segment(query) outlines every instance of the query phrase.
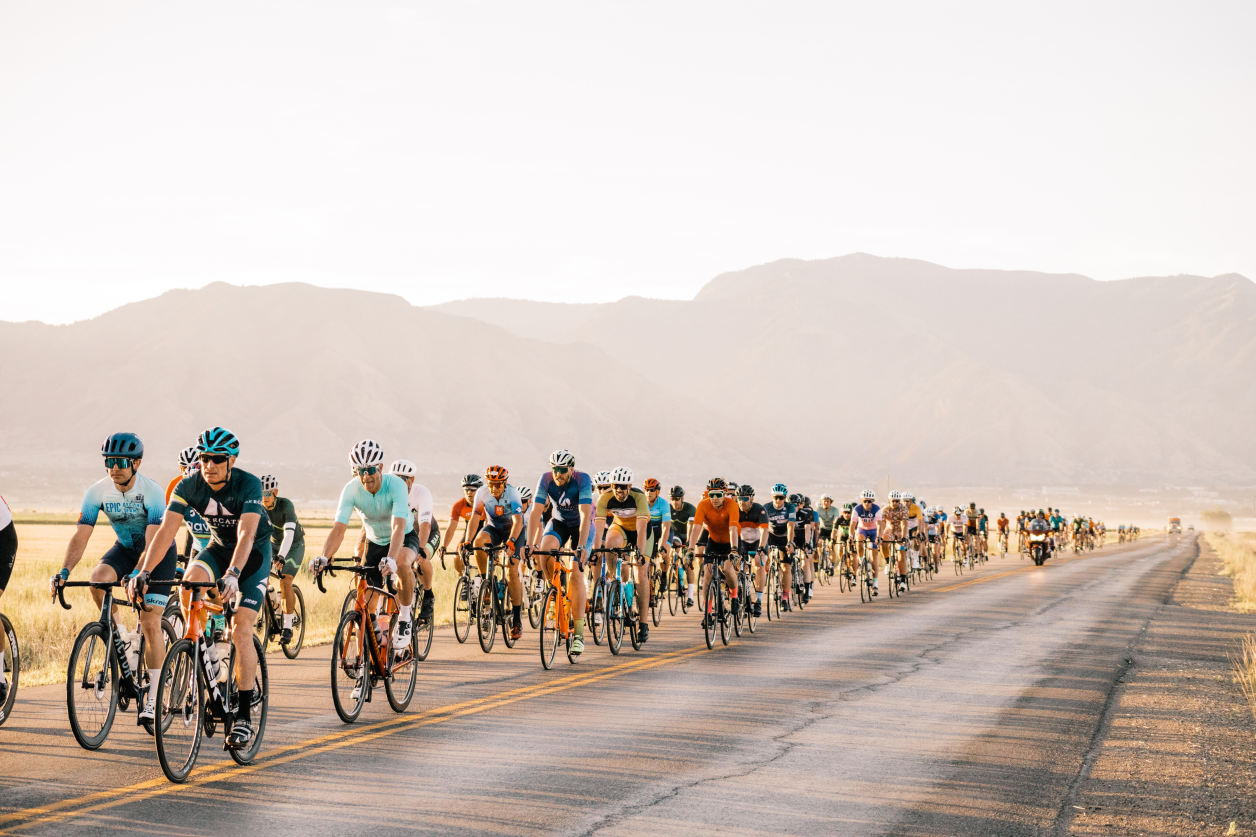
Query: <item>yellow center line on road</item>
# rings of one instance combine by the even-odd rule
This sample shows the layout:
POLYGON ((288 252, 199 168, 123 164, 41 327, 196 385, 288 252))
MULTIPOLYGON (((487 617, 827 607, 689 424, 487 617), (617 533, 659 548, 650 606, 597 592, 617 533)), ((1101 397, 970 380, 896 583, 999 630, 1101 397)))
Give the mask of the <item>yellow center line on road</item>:
POLYGON ((653 668, 693 657, 708 650, 702 645, 567 676, 554 681, 519 688, 491 696, 431 709, 408 717, 404 716, 373 724, 339 731, 259 754, 252 764, 238 767, 230 760, 195 770, 184 784, 174 784, 161 777, 110 790, 97 792, 0 816, 0 834, 14 833, 38 825, 62 821, 75 817, 155 797, 190 789, 391 735, 399 732, 437 724, 634 672, 653 668))

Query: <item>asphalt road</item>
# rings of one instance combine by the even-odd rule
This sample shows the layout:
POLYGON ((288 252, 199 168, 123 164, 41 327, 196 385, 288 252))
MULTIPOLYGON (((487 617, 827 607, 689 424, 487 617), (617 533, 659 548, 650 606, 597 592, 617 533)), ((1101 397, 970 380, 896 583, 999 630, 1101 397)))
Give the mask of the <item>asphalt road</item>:
POLYGON ((1036 567, 1013 556, 958 579, 948 573, 902 599, 860 604, 857 594, 822 588, 811 606, 776 623, 760 620, 758 633, 706 651, 696 615, 667 618, 642 650, 615 657, 591 643, 579 663, 543 671, 531 629, 513 651, 498 642, 490 656, 439 631, 410 710, 393 714, 380 691, 355 725, 342 725, 330 705, 327 647, 307 649, 296 662, 271 655, 271 713, 261 757, 251 767, 234 766, 212 738, 202 750, 201 766, 185 786, 170 785, 162 776, 150 738, 121 714, 108 743, 95 754, 80 750, 67 729, 63 687, 24 688, 13 716, 0 731, 0 833, 67 835, 94 832, 345 835, 416 831, 443 834, 817 834, 994 835, 1049 834, 1065 827, 1080 773, 1093 755, 1112 687, 1124 672, 1130 648, 1196 553, 1193 540, 1158 537, 1036 567))

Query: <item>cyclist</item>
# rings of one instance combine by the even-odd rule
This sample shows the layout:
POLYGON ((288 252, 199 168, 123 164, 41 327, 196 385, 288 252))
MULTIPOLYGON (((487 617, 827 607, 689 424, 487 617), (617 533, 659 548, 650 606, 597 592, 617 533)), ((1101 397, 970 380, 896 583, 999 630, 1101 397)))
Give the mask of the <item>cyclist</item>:
MULTIPOLYGON (((630 538, 635 538, 639 559, 646 559, 651 553, 652 537, 649 531, 650 508, 645 493, 632 486, 633 472, 625 467, 619 467, 610 472, 611 491, 602 494, 597 503, 595 523, 597 528, 596 543, 602 543, 609 548, 620 548, 628 545, 630 538), (607 518, 612 521, 608 527, 607 518)), ((647 613, 648 603, 647 593, 649 568, 647 560, 638 560, 636 589, 637 615, 642 617, 647 613)), ((648 637, 648 619, 639 618, 638 637, 643 644, 648 637)), ((622 581, 628 581, 629 566, 626 562, 622 568, 622 581)))
POLYGON ((271 562, 272 531, 264 501, 261 481, 255 475, 234 467, 241 446, 237 437, 224 427, 214 427, 201 433, 196 446, 202 467, 176 485, 160 525, 145 549, 140 571, 127 585, 132 600, 145 593, 154 570, 162 579, 173 554, 173 541, 185 521, 188 508, 197 511, 211 529, 211 544, 190 562, 183 578, 189 581, 218 581, 224 600, 231 601, 240 594, 232 636, 236 654, 235 672, 239 698, 239 712, 225 742, 229 748, 246 748, 253 739, 252 714, 257 657, 252 632, 267 592, 271 562))
MULTIPOLYGON (((661 578, 666 580, 670 571, 671 513, 669 503, 661 498, 661 485, 657 479, 649 478, 643 484, 650 513, 649 534, 652 545, 651 563, 658 555, 662 554, 661 578)), ((665 592, 653 589, 653 578, 651 574, 650 605, 654 606, 656 595, 661 595, 665 592)))
MULTIPOLYGON (((451 509, 449 526, 440 549, 442 554, 447 551, 452 540, 456 534, 459 521, 468 521, 468 526, 464 527, 463 542, 472 542, 478 531, 470 529, 469 524, 472 506, 478 489, 483 486, 483 478, 478 474, 466 474, 461 481, 463 496, 454 503, 451 509)), ((460 552, 455 557, 455 569, 458 574, 462 574, 464 567, 460 552)))
POLYGON ((968 537, 968 544, 975 557, 980 554, 980 542, 978 536, 980 519, 981 515, 974 502, 970 501, 967 510, 965 510, 964 515, 966 522, 966 528, 965 532, 968 537))
POLYGON ((967 519, 960 507, 955 506, 949 520, 953 541, 952 545, 954 556, 958 559, 965 554, 966 546, 965 539, 966 521, 967 519))
POLYGON ((846 554, 852 573, 856 570, 854 555, 850 547, 850 535, 852 511, 854 504, 848 502, 842 504, 842 510, 835 524, 838 531, 838 538, 840 551, 846 554))
MULTIPOLYGON (((207 524, 193 511, 186 521, 187 534, 182 561, 190 560, 192 556, 207 547, 209 542, 209 529, 207 524)), ((165 501, 167 504, 176 485, 193 471, 200 468, 195 446, 189 446, 179 453, 178 460, 180 474, 172 479, 168 484, 165 493, 165 501)))
MULTIPOLYGON (((558 550, 569 546, 575 553, 575 568, 569 577, 569 590, 574 614, 584 614, 587 601, 587 589, 584 568, 587 558, 587 546, 593 515, 592 480, 588 473, 576 470, 574 456, 565 448, 553 452, 549 458, 549 468, 539 479, 530 516, 528 542, 541 550, 558 550), (542 530, 542 520, 547 511, 551 517, 542 530)), ((583 652, 584 618, 575 618, 576 628, 572 644, 572 655, 577 656, 583 652)), ((542 569, 547 578, 551 576, 554 557, 546 555, 542 569)))
POLYGON ((766 553, 767 548, 776 547, 780 550, 780 577, 781 609, 786 611, 790 610, 789 593, 791 589, 794 560, 794 545, 797 516, 795 507, 787 501, 787 485, 778 482, 772 489, 772 501, 763 507, 768 523, 767 540, 762 544, 766 553))
POLYGON ((855 525, 856 550, 862 552, 864 543, 868 542, 871 547, 871 570, 873 587, 872 596, 879 595, 880 552, 877 548, 880 535, 884 527, 884 517, 881 507, 875 504, 875 491, 865 488, 860 494, 861 502, 852 508, 852 520, 855 525))
POLYGON ((890 558, 893 552, 897 552, 897 559, 893 566, 897 572, 898 584, 897 588, 900 593, 906 592, 907 588, 904 580, 907 573, 906 551, 898 546, 907 539, 907 528, 908 508, 902 501, 902 492, 892 490, 889 495, 890 501, 889 505, 883 509, 883 525, 881 545, 881 551, 887 563, 887 578, 891 570, 890 558))
MULTIPOLYGON (((90 576, 92 582, 112 583, 133 576, 136 570, 144 567, 142 560, 146 544, 152 544, 159 533, 165 508, 162 488, 156 481, 138 473, 144 453, 143 441, 135 433, 119 432, 107 437, 100 448, 108 475, 90 486, 84 496, 75 533, 67 546, 62 569, 52 577, 50 591, 55 599, 57 590, 81 559, 99 516, 103 512, 114 530, 116 541, 104 554, 90 576)), ((146 647, 145 661, 149 678, 149 690, 137 720, 153 720, 156 690, 165 649, 161 620, 176 567, 176 553, 172 537, 161 552, 156 576, 165 584, 155 585, 142 597, 149 610, 140 613, 138 630, 142 630, 146 647)), ((96 606, 102 606, 105 592, 91 587, 96 606)), ((138 635, 132 635, 128 643, 138 643, 138 635)), ((127 638, 119 621, 119 632, 127 638)))
POLYGON ((389 473, 402 479, 407 489, 407 499, 412 518, 412 524, 418 536, 419 548, 413 565, 418 583, 424 591, 417 619, 417 625, 425 626, 433 619, 434 597, 433 587, 434 575, 432 559, 440 545, 440 527, 434 516, 434 504, 432 495, 429 489, 416 481, 417 469, 414 463, 408 460, 396 460, 389 466, 389 473))
POLYGON ((694 504, 684 501, 685 493, 682 486, 676 485, 669 490, 669 503, 672 521, 672 550, 681 549, 688 580, 686 595, 687 599, 686 606, 692 608, 696 592, 696 583, 694 573, 693 553, 684 551, 688 538, 688 529, 696 510, 694 504))
POLYGON ((766 587, 765 553, 762 548, 766 539, 768 524, 766 513, 762 505, 754 501, 755 491, 750 484, 740 484, 737 493, 740 539, 740 550, 745 557, 751 560, 755 575, 756 595, 753 613, 757 617, 762 615, 762 602, 763 592, 766 587))
MULTIPOLYGON (((18 539, 11 512, 4 498, 0 496, 0 597, 2 597, 11 577, 18 545, 18 539)), ((0 706, 3 706, 7 699, 9 686, 4 675, 4 649, 0 646, 0 706)))
MULTIPOLYGON (((818 548, 823 549, 826 545, 830 550, 831 560, 836 561, 836 543, 834 543, 834 529, 841 515, 841 511, 834 505, 831 495, 823 493, 819 501, 819 507, 815 509, 815 519, 818 530, 818 548)), ((830 576, 834 568, 830 567, 830 576)))
MULTIPOLYGON (((716 477, 708 481, 705 496, 697 506, 689 533, 688 543, 691 549, 696 549, 699 533, 705 531, 707 540, 703 556, 702 583, 706 585, 712 568, 718 561, 731 591, 734 618, 741 608, 736 574, 729 556, 740 538, 740 522, 738 504, 725 499, 726 484, 723 479, 716 477)), ((711 625, 713 602, 708 598, 703 621, 703 628, 711 625)))
POLYGON ((476 529, 479 522, 484 521, 473 542, 480 575, 485 576, 488 568, 488 557, 485 547, 506 547, 508 558, 508 587, 512 610, 511 638, 518 639, 522 635, 521 617, 522 581, 520 569, 521 555, 518 548, 523 530, 522 501, 516 488, 508 484, 508 470, 502 466, 490 466, 485 473, 486 484, 476 491, 469 528, 476 529))
POLYGON ((1006 552, 1008 548, 1008 542, 1010 520, 1001 511, 996 523, 999 540, 1001 544, 1001 549, 1006 552))
POLYGON ((911 569, 920 570, 920 555, 925 534, 924 513, 921 505, 917 503, 913 493, 904 491, 902 497, 907 508, 907 535, 910 542, 911 569))
POLYGON ((808 505, 806 496, 796 492, 787 499, 795 506, 795 520, 793 544, 795 555, 801 555, 804 586, 802 594, 802 604, 810 603, 813 593, 814 574, 813 561, 813 547, 815 531, 814 520, 814 512, 808 505))
POLYGON ((939 561, 939 545, 940 507, 928 507, 926 511, 926 529, 930 563, 933 570, 937 572, 939 561))
POLYGON ((978 510, 980 516, 978 522, 978 527, 980 536, 979 541, 979 550, 983 556, 988 556, 988 531, 989 519, 983 507, 978 510))
POLYGON ((371 571, 365 577, 370 586, 383 587, 385 573, 397 579, 399 612, 393 639, 393 650, 399 655, 410 645, 412 608, 414 599, 415 577, 412 564, 422 548, 414 526, 406 484, 399 476, 384 473, 384 452, 375 440, 365 439, 355 444, 348 457, 354 477, 342 489, 333 526, 324 544, 321 555, 311 563, 311 572, 318 572, 330 563, 341 544, 352 513, 357 512, 365 531, 367 542, 365 552, 361 554, 362 565, 371 571))
POLYGON ((278 480, 272 475, 261 476, 262 489, 262 502, 267 511, 272 530, 272 541, 273 563, 281 578, 281 587, 283 598, 283 627, 281 635, 281 645, 288 645, 291 641, 296 602, 292 581, 302 565, 304 554, 304 533, 296 514, 294 506, 290 499, 278 497, 278 480))

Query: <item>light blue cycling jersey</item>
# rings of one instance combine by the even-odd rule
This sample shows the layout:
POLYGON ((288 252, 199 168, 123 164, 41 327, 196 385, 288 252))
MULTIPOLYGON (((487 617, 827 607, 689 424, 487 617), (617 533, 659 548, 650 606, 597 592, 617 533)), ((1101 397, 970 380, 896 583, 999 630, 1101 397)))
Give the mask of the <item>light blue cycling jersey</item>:
POLYGON ((145 531, 147 526, 160 524, 165 511, 164 490, 158 483, 146 476, 137 474, 131 489, 124 493, 119 491, 110 478, 106 477, 89 487, 84 497, 78 522, 81 525, 95 526, 99 513, 103 511, 113 528, 119 543, 128 548, 137 551, 142 550, 145 544, 145 531))
POLYGON ((670 523, 672 519, 671 512, 670 503, 660 495, 649 506, 651 524, 652 523, 665 521, 670 523))
POLYGON ((497 498, 493 496, 488 485, 481 486, 477 491, 474 499, 472 511, 473 515, 482 513, 486 519, 486 525, 496 528, 509 530, 513 524, 512 515, 522 514, 522 503, 519 493, 514 486, 507 484, 501 497, 497 498))
POLYGON ((378 493, 371 494, 356 477, 347 483, 341 493, 335 521, 346 525, 355 509, 363 523, 369 542, 379 545, 389 545, 391 538, 392 518, 399 517, 405 521, 405 534, 413 530, 412 516, 408 499, 408 491, 405 483, 399 476, 388 474, 384 476, 378 493))

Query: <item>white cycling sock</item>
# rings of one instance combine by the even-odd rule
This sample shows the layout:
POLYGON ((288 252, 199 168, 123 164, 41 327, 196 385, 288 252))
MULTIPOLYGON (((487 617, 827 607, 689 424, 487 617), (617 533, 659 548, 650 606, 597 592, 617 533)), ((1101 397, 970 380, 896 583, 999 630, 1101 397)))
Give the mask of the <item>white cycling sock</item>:
POLYGON ((696 583, 688 583, 688 598, 695 598, 696 592, 696 583))
POLYGON ((148 669, 149 680, 148 695, 148 700, 155 700, 156 693, 161 674, 161 669, 148 669))
POLYGON ((874 576, 872 580, 874 588, 879 586, 879 576, 874 576))
POLYGON ((398 619, 402 622, 406 622, 410 621, 411 617, 412 606, 400 606, 398 619))
POLYGON ((283 627, 286 629, 292 629, 295 613, 285 613, 283 619, 283 627))

